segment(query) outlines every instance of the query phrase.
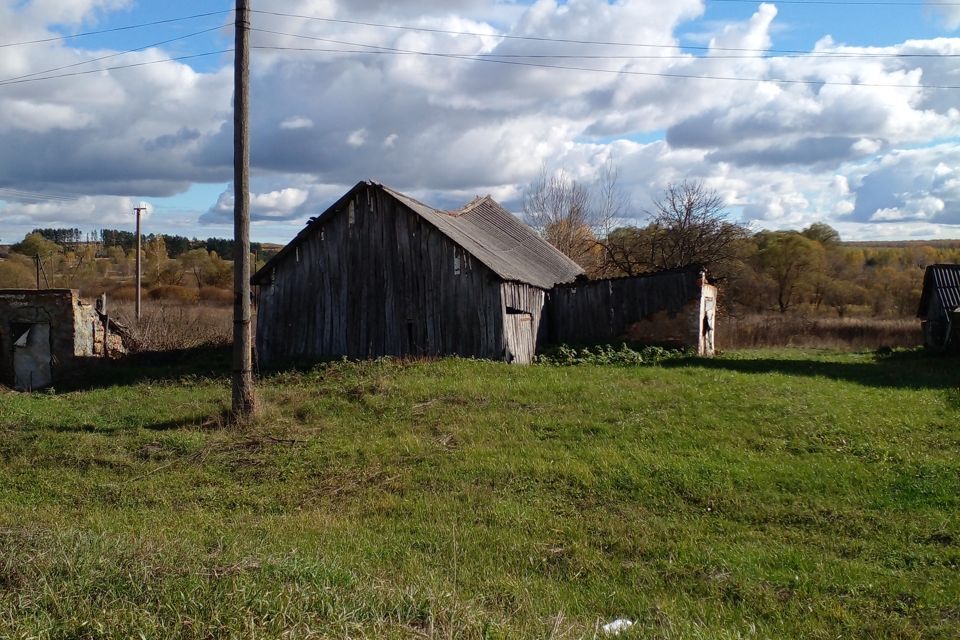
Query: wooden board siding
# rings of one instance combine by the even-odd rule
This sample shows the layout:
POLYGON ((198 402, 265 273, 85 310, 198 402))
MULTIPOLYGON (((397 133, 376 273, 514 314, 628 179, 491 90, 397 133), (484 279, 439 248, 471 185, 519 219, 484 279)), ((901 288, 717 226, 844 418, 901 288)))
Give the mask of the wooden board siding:
POLYGON ((504 337, 507 361, 524 364, 531 363, 544 337, 541 332, 545 327, 542 321, 547 292, 535 286, 513 282, 504 282, 501 287, 504 319, 504 337))
POLYGON ((660 323, 675 326, 678 338, 693 348, 697 348, 699 341, 701 290, 699 273, 695 271, 676 271, 637 277, 614 279, 559 286, 552 290, 547 304, 548 338, 550 343, 586 344, 607 342, 624 338, 633 324, 653 319, 660 323))
POLYGON ((939 296, 934 294, 928 297, 926 313, 921 324, 924 338, 924 345, 929 348, 940 349, 946 345, 947 341, 948 331, 950 327, 948 312, 943 308, 939 296))
POLYGON ((335 357, 366 358, 388 355, 459 355, 501 359, 504 355, 503 314, 499 280, 490 270, 416 214, 379 189, 367 188, 358 192, 275 266, 269 282, 260 286, 256 336, 258 359, 265 367, 291 361, 311 361, 335 357))

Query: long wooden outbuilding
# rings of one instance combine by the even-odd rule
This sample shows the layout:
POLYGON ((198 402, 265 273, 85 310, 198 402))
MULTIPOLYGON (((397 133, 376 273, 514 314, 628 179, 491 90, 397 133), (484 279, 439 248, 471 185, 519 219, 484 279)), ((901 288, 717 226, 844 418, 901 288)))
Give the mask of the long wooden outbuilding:
POLYGON ((415 356, 456 355, 530 363, 536 351, 548 292, 558 284, 572 282, 584 273, 581 268, 489 197, 478 198, 456 211, 441 211, 378 183, 362 181, 316 218, 254 275, 252 282, 257 288, 256 350, 259 362, 267 367, 286 362, 311 361, 340 357, 369 358, 390 355, 415 356))

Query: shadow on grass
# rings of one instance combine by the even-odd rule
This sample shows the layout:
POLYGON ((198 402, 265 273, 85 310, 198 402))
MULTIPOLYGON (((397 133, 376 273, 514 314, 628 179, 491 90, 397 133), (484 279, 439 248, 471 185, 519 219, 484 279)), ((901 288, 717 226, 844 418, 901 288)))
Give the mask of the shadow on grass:
POLYGON ((154 431, 166 431, 187 428, 203 430, 207 429, 212 430, 219 430, 230 424, 231 417, 229 410, 224 409, 218 412, 201 413, 169 420, 161 421, 149 424, 143 425, 142 428, 154 431))
POLYGON ((937 355, 918 350, 878 354, 871 360, 860 362, 839 362, 819 359, 815 357, 803 358, 762 357, 750 358, 727 357, 707 358, 688 358, 664 361, 661 366, 665 368, 694 367, 751 374, 764 374, 775 373, 794 376, 818 377, 882 388, 915 389, 957 389, 960 384, 960 357, 937 355))
POLYGON ((132 354, 119 359, 107 361, 98 358, 90 360, 57 384, 57 391, 78 391, 121 386, 154 381, 158 382, 179 380, 190 377, 228 380, 231 374, 232 356, 231 346, 132 354))
POLYGON ((166 431, 182 429, 208 429, 213 430, 222 428, 228 423, 229 415, 226 410, 218 412, 214 410, 208 413, 197 413, 172 419, 145 424, 134 424, 123 427, 104 427, 93 423, 67 424, 58 424, 55 430, 60 433, 91 433, 105 435, 118 434, 128 431, 132 428, 140 428, 152 431, 166 431))

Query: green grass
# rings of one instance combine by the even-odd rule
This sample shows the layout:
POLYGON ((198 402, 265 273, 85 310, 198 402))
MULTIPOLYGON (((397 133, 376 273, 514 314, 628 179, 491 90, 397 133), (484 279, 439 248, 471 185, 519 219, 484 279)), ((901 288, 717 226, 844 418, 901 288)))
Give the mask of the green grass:
POLYGON ((0 394, 0 637, 5 638, 592 638, 601 624, 623 616, 638 623, 623 638, 956 638, 960 620, 960 362, 913 353, 841 355, 790 351, 738 353, 713 360, 679 359, 656 366, 515 366, 473 361, 337 364, 305 373, 274 374, 260 381, 264 418, 241 433, 222 426, 229 390, 219 353, 149 365, 144 363, 88 376, 102 385, 58 394, 0 394))

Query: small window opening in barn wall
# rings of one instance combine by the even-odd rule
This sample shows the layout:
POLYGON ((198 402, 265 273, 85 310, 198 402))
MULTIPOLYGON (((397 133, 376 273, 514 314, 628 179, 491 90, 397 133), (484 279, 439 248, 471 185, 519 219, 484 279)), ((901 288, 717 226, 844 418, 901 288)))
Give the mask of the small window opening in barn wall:
POLYGON ((298 264, 300 261, 300 250, 298 245, 295 249, 295 259, 298 264))
POLYGON ((454 274, 459 276, 462 272, 462 260, 459 249, 455 249, 454 254, 454 274))
POLYGON ((351 200, 348 205, 348 224, 351 226, 355 224, 355 203, 351 200))

